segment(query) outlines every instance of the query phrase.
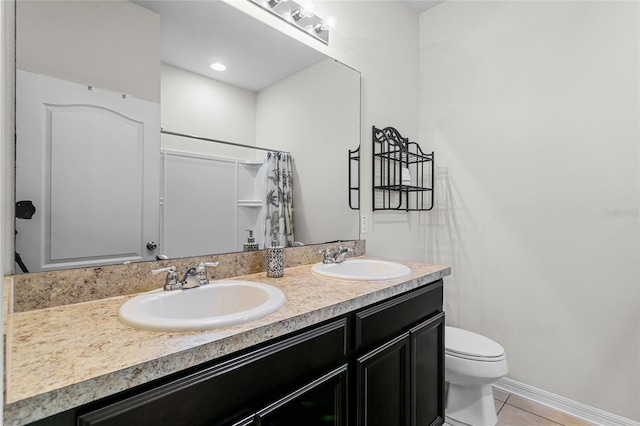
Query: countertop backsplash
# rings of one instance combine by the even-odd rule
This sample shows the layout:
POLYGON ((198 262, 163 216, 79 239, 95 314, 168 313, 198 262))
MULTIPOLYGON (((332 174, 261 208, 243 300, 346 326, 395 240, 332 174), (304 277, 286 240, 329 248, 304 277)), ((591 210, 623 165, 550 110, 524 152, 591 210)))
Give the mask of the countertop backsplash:
MULTIPOLYGON (((265 251, 253 251, 145 262, 49 272, 15 275, 9 277, 9 287, 5 293, 9 297, 7 309, 11 312, 22 312, 96 300, 111 297, 139 293, 163 287, 165 278, 164 274, 152 275, 150 270, 170 266, 176 266, 179 275, 200 262, 219 262, 219 267, 209 269, 209 279, 216 280, 257 273, 265 271, 265 251)), ((325 248, 335 249, 339 246, 347 247, 353 250, 347 257, 366 255, 366 248, 364 239, 338 242, 285 248, 285 268, 307 265, 319 262, 322 258, 318 251, 325 248)))

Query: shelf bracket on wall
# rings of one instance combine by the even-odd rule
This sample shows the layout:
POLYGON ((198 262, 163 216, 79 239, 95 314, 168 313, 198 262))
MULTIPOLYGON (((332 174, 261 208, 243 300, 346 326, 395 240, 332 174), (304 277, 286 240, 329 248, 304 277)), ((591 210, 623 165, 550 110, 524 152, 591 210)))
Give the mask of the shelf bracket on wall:
POLYGON ((373 126, 372 131, 373 157, 372 177, 373 187, 373 211, 380 210, 427 211, 432 209, 434 205, 434 152, 425 154, 417 142, 410 142, 408 138, 403 138, 395 128, 391 127, 380 129, 373 126))

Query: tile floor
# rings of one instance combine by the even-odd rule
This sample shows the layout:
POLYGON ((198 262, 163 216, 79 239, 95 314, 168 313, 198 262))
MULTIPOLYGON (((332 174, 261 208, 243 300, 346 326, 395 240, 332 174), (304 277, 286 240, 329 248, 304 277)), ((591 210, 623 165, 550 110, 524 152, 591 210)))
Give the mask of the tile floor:
POLYGON ((494 388, 494 400, 498 417, 498 422, 496 426, 590 426, 591 424, 567 414, 510 393, 494 388))

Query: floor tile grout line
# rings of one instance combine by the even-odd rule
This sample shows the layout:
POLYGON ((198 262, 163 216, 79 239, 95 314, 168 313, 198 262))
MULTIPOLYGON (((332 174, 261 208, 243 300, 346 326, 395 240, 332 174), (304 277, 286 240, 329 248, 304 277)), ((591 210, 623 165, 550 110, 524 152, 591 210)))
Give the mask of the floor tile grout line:
POLYGON ((506 396, 505 401, 502 402, 500 408, 497 413, 498 416, 500 412, 501 412, 506 404, 506 403, 511 395, 512 394, 507 394, 507 398, 506 396))
POLYGON ((500 408, 497 410, 496 415, 499 415, 502 410, 506 404, 506 402, 509 398, 512 395, 508 393, 507 392, 507 396, 504 401, 497 400, 502 404, 500 404, 500 408))

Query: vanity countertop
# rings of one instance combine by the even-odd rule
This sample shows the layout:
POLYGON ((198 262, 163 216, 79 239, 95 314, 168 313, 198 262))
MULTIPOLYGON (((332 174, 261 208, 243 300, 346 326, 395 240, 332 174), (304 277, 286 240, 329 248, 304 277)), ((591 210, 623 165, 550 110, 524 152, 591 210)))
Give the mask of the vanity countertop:
POLYGON ((346 281, 323 278, 312 273, 310 265, 285 269, 284 278, 267 278, 265 272, 235 278, 244 280, 262 282, 276 286, 286 294, 287 302, 278 312, 245 324, 200 332, 155 332, 132 328, 118 321, 118 308, 133 295, 121 296, 45 309, 9 314, 6 319, 6 358, 4 424, 8 426, 25 424, 107 396, 306 327, 431 283, 450 274, 450 267, 407 262, 398 262, 411 267, 412 275, 404 279, 389 281, 346 281))

